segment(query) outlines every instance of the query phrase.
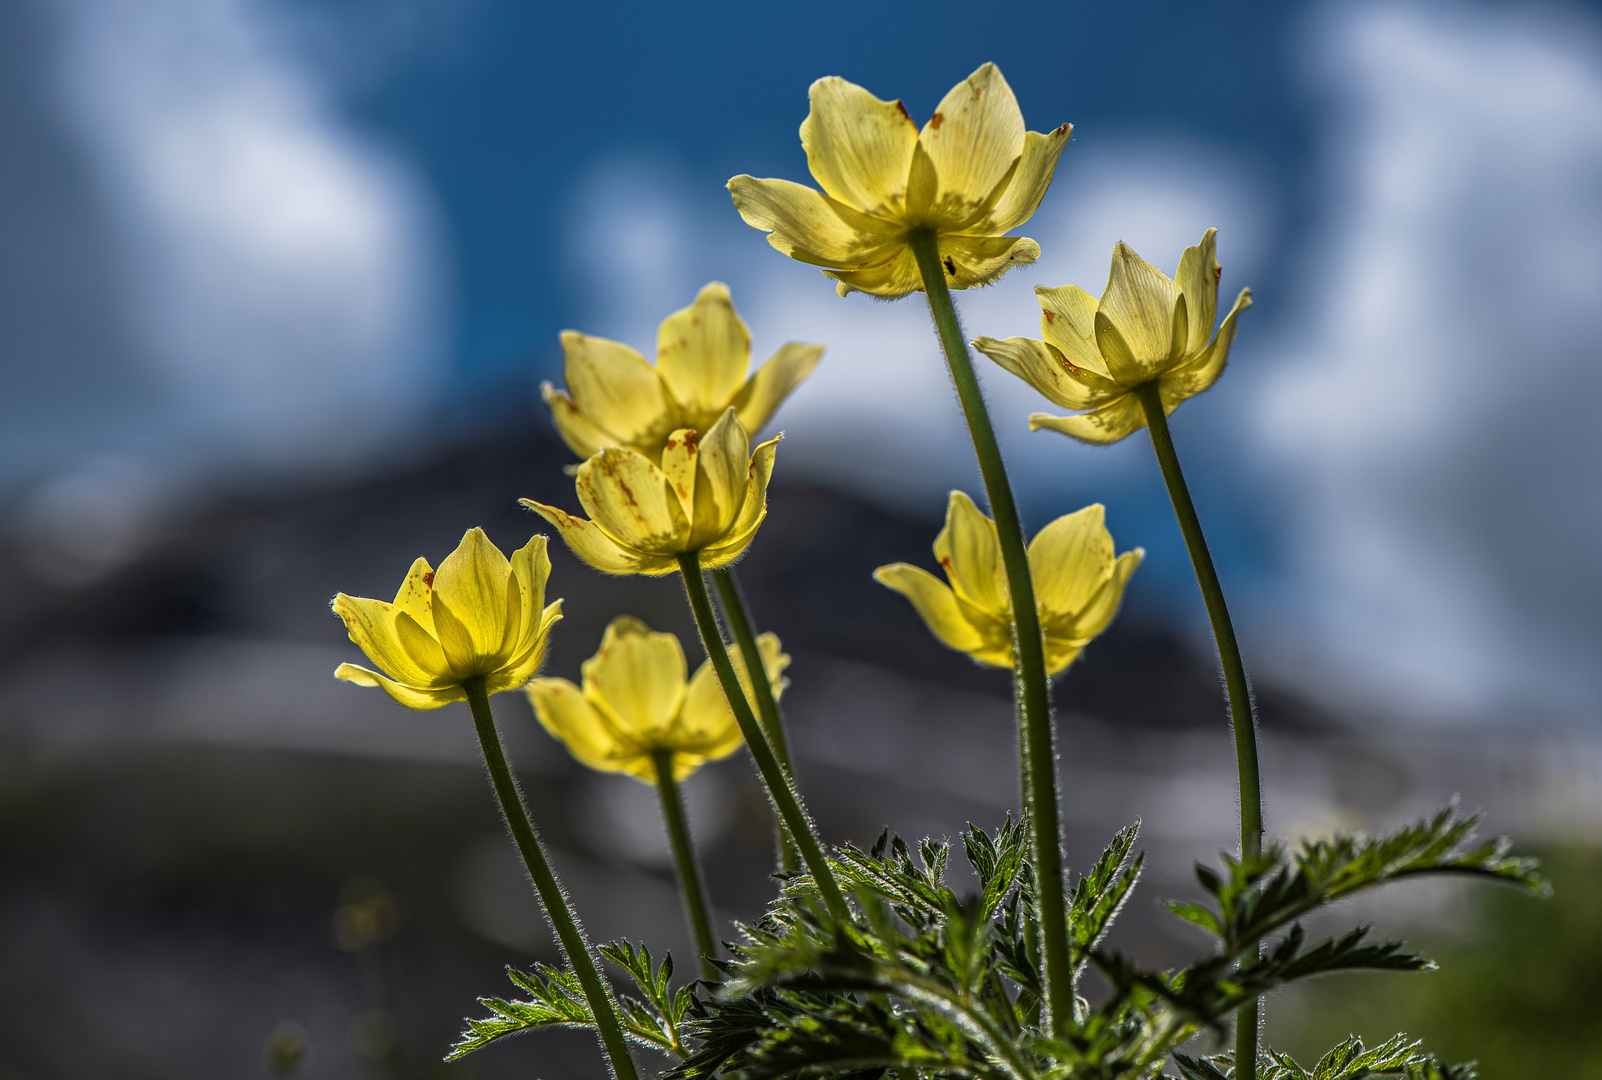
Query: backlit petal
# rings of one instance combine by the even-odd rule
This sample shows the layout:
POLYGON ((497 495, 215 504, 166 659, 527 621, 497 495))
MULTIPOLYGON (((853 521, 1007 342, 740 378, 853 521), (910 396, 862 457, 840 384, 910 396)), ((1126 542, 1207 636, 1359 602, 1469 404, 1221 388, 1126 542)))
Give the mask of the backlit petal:
POLYGON ((779 406, 800 383, 812 373, 824 351, 824 346, 793 343, 787 343, 750 377, 732 402, 742 425, 750 436, 760 432, 767 424, 779 406))
POLYGON ((1010 607, 999 541, 994 522, 983 514, 965 493, 954 490, 950 496, 945 524, 934 544, 934 552, 957 594, 985 612, 1003 619, 1010 619, 1010 607))
POLYGON ((759 179, 742 175, 729 180, 728 187, 736 207, 746 224, 770 234, 769 243, 779 251, 799 261, 830 268, 850 269, 881 264, 889 260, 897 248, 904 245, 906 228, 903 224, 865 214, 803 185, 781 179, 759 179))
POLYGON ((1105 376, 1108 370, 1095 341, 1095 317, 1098 301, 1079 286, 1069 285, 1056 288, 1038 287, 1034 290, 1042 309, 1041 329, 1044 340, 1055 347, 1075 366, 1105 376))
POLYGON ((1095 411, 1075 416, 1057 417, 1042 413, 1030 414, 1029 421, 1030 430, 1054 430, 1091 444, 1110 444, 1122 439, 1145 426, 1144 411, 1139 401, 1132 393, 1113 400, 1095 411))
POLYGON ((1098 406, 1123 390, 1102 377, 1071 368, 1060 354, 1045 342, 1026 338, 997 339, 982 337, 972 342, 973 346, 1004 369, 1018 377, 1057 405, 1071 409, 1086 409, 1098 406))
POLYGON ((746 493, 738 517, 717 544, 702 550, 701 566, 711 569, 728 564, 739 557, 754 537, 766 515, 766 493, 772 472, 779 438, 776 437, 758 446, 752 454, 747 475, 746 493))
POLYGON ((544 594, 550 568, 546 537, 537 534, 511 557, 509 589, 516 592, 520 600, 518 622, 512 634, 509 656, 514 658, 522 656, 533 644, 545 606, 544 594))
POLYGON ((425 558, 418 558, 414 562, 396 595, 394 602, 396 608, 409 614, 426 630, 432 631, 432 595, 433 569, 425 558))
POLYGON ((715 281, 702 288, 692 305, 670 315, 659 326, 657 342, 657 371, 681 407, 688 413, 697 415, 722 410, 739 389, 751 364, 750 331, 734 309, 727 286, 715 281))
POLYGON ((863 88, 838 77, 825 77, 814 82, 809 90, 810 110, 799 131, 812 175, 831 198, 865 212, 882 216, 897 216, 903 208, 911 158, 919 137, 917 128, 900 101, 882 101, 863 88))
POLYGON ((570 449, 580 458, 588 458, 604 446, 617 444, 617 440, 591 422, 565 392, 555 389, 549 381, 541 383, 541 393, 559 435, 570 449))
POLYGON ((420 688, 399 683, 379 673, 345 662, 336 669, 335 678, 361 686, 381 688, 396 701, 406 707, 422 710, 436 709, 456 701, 465 700, 465 694, 460 685, 454 683, 445 687, 420 688))
MULTIPOLYGON (((713 665, 707 660, 697 670, 689 681, 680 718, 675 728, 674 748, 681 752, 691 753, 702 760, 723 757, 735 751, 743 742, 742 734, 713 665)), ((756 706, 747 698, 754 715, 756 706)))
POLYGON ((654 445, 679 425, 676 411, 658 374, 639 352, 622 343, 565 330, 560 336, 565 356, 565 374, 568 394, 590 424, 621 445, 640 447, 654 445))
POLYGON ((679 712, 685 692, 687 665, 677 636, 652 631, 640 620, 626 616, 614 619, 606 629, 598 652, 582 665, 584 694, 622 733, 645 745, 658 745, 679 712))
POLYGON ((994 64, 987 63, 949 91, 917 138, 935 168, 938 185, 928 223, 959 227, 969 222, 1022 157, 1026 127, 1014 94, 994 64))
POLYGON ((1159 382, 1159 391, 1166 410, 1170 412, 1181 402, 1210 388, 1223 372, 1236 330, 1236 324, 1239 314, 1251 306, 1252 301, 1249 289, 1243 289, 1211 344, 1194 359, 1165 374, 1159 382))
POLYGON ((1090 599, 1078 617, 1077 635, 1084 641, 1088 641, 1101 634, 1111 622, 1116 614, 1129 579, 1143 560, 1144 550, 1137 548, 1119 555, 1108 578, 1090 599))
POLYGON ((825 275, 836 280, 836 292, 843 297, 857 291, 887 299, 899 298, 922 289, 922 277, 911 249, 904 244, 894 251, 894 257, 883 263, 855 270, 824 270, 825 275))
MULTIPOLYGON (((1174 305, 1180 294, 1178 284, 1121 242, 1115 246, 1108 284, 1097 311, 1110 320, 1148 379, 1170 360, 1174 305)), ((1100 320, 1097 321, 1097 340, 1115 378, 1124 381, 1103 337, 1100 320)))
POLYGON ((897 563, 878 568, 874 573, 875 580, 907 597, 935 637, 951 648, 966 653, 981 651, 987 646, 984 637, 963 615, 954 593, 945 583, 921 568, 905 563, 897 563))
POLYGON ((662 562, 659 558, 620 544, 591 522, 560 509, 524 498, 519 503, 541 516, 555 528, 571 551, 589 566, 603 573, 618 575, 666 572, 666 569, 654 569, 662 562))
POLYGON ((1028 560, 1036 592, 1036 601, 1049 635, 1051 625, 1063 617, 1075 618, 1111 575, 1116 555, 1112 537, 1104 525, 1104 508, 1099 504, 1093 504, 1074 513, 1063 516, 1050 523, 1035 536, 1028 547, 1028 560))
POLYGON ((940 235, 938 243, 943 265, 947 271, 947 284, 953 289, 966 289, 992 284, 1014 266, 1031 264, 1039 258, 1040 248, 1035 241, 1026 237, 951 235, 940 235))
POLYGON ((620 742, 577 686, 564 678, 540 678, 529 683, 526 690, 529 701, 541 725, 570 751, 573 757, 588 767, 604 772, 622 772, 640 753, 638 747, 620 742))
POLYGON ((1029 132, 1025 134, 1021 159, 1003 193, 986 214, 979 225, 970 228, 974 232, 1005 233, 1027 221, 1036 211, 1051 182, 1059 158, 1071 135, 1072 125, 1065 123, 1048 134, 1029 132))
POLYGON ((747 495, 751 457, 747 435, 731 407, 699 440, 699 449, 695 459, 694 513, 686 549, 697 550, 722 543, 738 517, 747 495))
POLYGON ((435 575, 433 606, 436 632, 453 671, 460 676, 482 674, 489 670, 488 660, 498 654, 506 637, 510 563, 479 528, 468 529, 457 549, 444 559, 435 575))
POLYGON ((663 450, 661 467, 664 478, 686 516, 692 515, 694 507, 696 461, 698 454, 698 436, 694 429, 680 429, 670 435, 663 450))
POLYGON ((506 665, 491 673, 487 679, 487 689, 490 694, 522 688, 538 671, 543 662, 551 628, 562 618, 562 600, 557 600, 546 606, 537 620, 529 641, 506 665))
POLYGON ((1208 228, 1199 244, 1186 249, 1180 260, 1175 279, 1186 301, 1189 317, 1189 330, 1185 354, 1191 357, 1205 347, 1212 332, 1217 309, 1218 282, 1221 270, 1216 258, 1216 228, 1208 228))
MULTIPOLYGON (((425 648, 421 658, 415 656, 401 630, 403 618, 414 630, 422 631, 411 617, 393 605, 377 600, 355 597, 340 593, 332 603, 333 610, 345 623, 350 639, 357 644, 373 663, 402 682, 424 686, 456 681, 436 643, 430 651, 425 648)), ((434 641, 424 632, 423 637, 434 641)))
POLYGON ((661 554, 681 551, 689 530, 687 518, 658 467, 642 455, 623 448, 607 448, 578 467, 575 487, 580 500, 593 522, 621 544, 649 553, 661 554))
POLYGON ((1125 389, 1132 389, 1150 380, 1163 361, 1157 361, 1149 364, 1141 360, 1130 347, 1117 327, 1106 313, 1098 310, 1095 317, 1096 344, 1112 379, 1125 389))

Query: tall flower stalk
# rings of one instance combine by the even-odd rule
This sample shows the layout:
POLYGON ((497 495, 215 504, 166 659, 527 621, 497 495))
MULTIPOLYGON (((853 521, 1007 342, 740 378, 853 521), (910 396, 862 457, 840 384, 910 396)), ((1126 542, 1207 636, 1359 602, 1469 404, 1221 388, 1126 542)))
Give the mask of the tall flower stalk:
POLYGON ((696 943, 703 978, 714 981, 719 977, 713 959, 717 954, 717 946, 712 927, 710 909, 679 786, 675 774, 673 750, 657 749, 653 754, 659 799, 689 924, 696 943))

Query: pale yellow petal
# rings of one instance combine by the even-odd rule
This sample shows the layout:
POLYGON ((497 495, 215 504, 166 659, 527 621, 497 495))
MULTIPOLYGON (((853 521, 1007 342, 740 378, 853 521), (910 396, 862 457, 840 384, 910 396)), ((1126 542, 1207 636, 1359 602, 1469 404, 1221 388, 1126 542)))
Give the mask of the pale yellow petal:
POLYGON ((799 131, 812 175, 831 198, 862 211, 884 217, 899 215, 903 208, 911 158, 919 137, 917 128, 900 101, 881 101, 863 88, 838 77, 825 77, 814 82, 809 90, 810 110, 799 131))
POLYGON ((1104 507, 1100 504, 1093 504, 1076 512, 1058 518, 1039 531, 1028 547, 1028 560, 1035 587, 1037 605, 1048 634, 1051 627, 1065 618, 1074 619, 1111 575, 1116 553, 1113 540, 1104 523, 1104 507))
POLYGON ((781 404, 798 385, 812 373, 824 352, 824 346, 793 343, 787 343, 750 377, 732 402, 742 425, 751 436, 761 431, 781 404))
POLYGON ((660 740, 678 714, 685 692, 687 669, 682 647, 674 634, 653 632, 639 620, 625 615, 613 620, 606 629, 598 652, 582 665, 584 692, 588 700, 608 718, 620 732, 644 745, 660 745, 660 740))
POLYGON ((738 211, 748 225, 768 233, 769 243, 779 251, 799 261, 823 267, 849 270, 885 263, 905 241, 906 228, 902 224, 863 213, 803 185, 780 179, 759 179, 742 175, 729 180, 728 188, 738 211))
POLYGON ((694 754, 702 760, 724 757, 738 749, 743 742, 743 736, 720 681, 710 661, 705 661, 689 680, 682 711, 675 729, 673 747, 677 752, 694 754))
POLYGON ((693 514, 694 505, 696 461, 698 454, 698 437, 695 429, 680 429, 669 435, 662 454, 661 469, 664 477, 686 517, 693 514))
POLYGON ((394 606, 410 615, 427 631, 432 631, 432 595, 433 569, 426 559, 418 558, 414 562, 395 597, 394 606))
POLYGON ((1040 256, 1040 247, 1035 241, 1027 237, 977 236, 962 234, 940 235, 938 243, 942 264, 947 272, 946 281, 951 289, 967 289, 992 284, 1013 267, 1034 263, 1040 256))
POLYGON ((399 681, 420 686, 438 686, 457 681, 439 645, 410 615, 391 604, 376 600, 351 596, 342 593, 337 595, 332 604, 333 611, 344 621, 350 639, 361 648, 370 660, 399 681))
POLYGON ((958 596, 990 615, 1010 621, 1010 607, 1000 546, 994 522, 983 514, 965 493, 954 490, 950 495, 945 525, 934 542, 934 552, 958 596))
POLYGON ((549 381, 541 383, 541 394, 559 435, 567 446, 580 458, 588 458, 604 446, 617 444, 617 440, 591 422, 565 392, 554 388, 549 381))
POLYGON ((576 685, 565 679, 541 678, 528 683, 526 690, 527 697, 541 725, 570 751, 573 757, 590 768, 606 772, 622 772, 641 752, 636 745, 619 740, 576 685))
POLYGON ((1144 550, 1137 548, 1119 555, 1107 579, 1089 600, 1078 616, 1076 634, 1079 639, 1087 642, 1104 632, 1116 615, 1128 582, 1143 560, 1144 550))
POLYGON ((379 673, 345 662, 336 669, 335 678, 361 686, 381 688, 394 700, 406 707, 421 710, 430 710, 439 708, 456 701, 465 700, 465 694, 459 683, 441 687, 416 687, 397 682, 379 673))
POLYGON ((1029 424, 1031 431, 1045 429, 1057 431, 1088 443, 1103 445, 1117 442, 1145 426, 1144 410, 1135 395, 1127 394, 1092 412, 1068 417, 1057 417, 1042 413, 1030 414, 1029 424))
MULTIPOLYGON (((1171 358, 1174 310, 1180 292, 1177 284, 1121 242, 1115 246, 1108 284, 1097 311, 1115 326, 1122 341, 1147 379, 1158 372, 1171 358)), ((1102 356, 1108 361, 1110 372, 1121 382, 1125 381, 1103 335, 1102 321, 1098 318, 1096 335, 1102 356)))
POLYGON ((856 291, 886 299, 896 299, 923 289, 922 278, 916 260, 909 247, 902 245, 888 262, 855 270, 823 270, 824 275, 836 280, 836 293, 843 298, 856 291))
POLYGON ((928 215, 924 223, 959 229, 972 221, 990 203, 998 185, 1007 178, 1021 158, 1026 130, 1014 93, 994 64, 987 63, 949 91, 917 139, 933 166, 939 184, 931 205, 922 212, 928 215))
POLYGON ((606 574, 619 575, 665 573, 667 568, 657 569, 662 559, 619 543, 591 522, 560 509, 525 498, 519 500, 522 505, 540 515, 556 529, 572 553, 594 569, 606 574))
POLYGON ((1022 156, 1009 182, 998 200, 993 204, 980 223, 970 228, 971 232, 1004 233, 1023 224, 1036 212, 1052 180, 1058 160, 1071 135, 1072 125, 1066 123, 1049 133, 1027 132, 1024 138, 1022 156))
POLYGON ((877 582, 907 597, 935 637, 950 648, 966 653, 981 651, 987 646, 984 637, 963 615, 952 590, 943 582, 923 569, 907 563, 897 563, 877 568, 873 576, 877 582))
POLYGON ((457 549, 444 559, 435 575, 433 608, 436 632, 452 670, 459 676, 483 674, 493 666, 488 662, 499 653, 507 635, 510 563, 479 528, 468 529, 457 549))
POLYGON ((782 644, 777 635, 771 632, 765 632, 757 636, 758 648, 773 696, 777 700, 788 686, 790 681, 783 675, 791 664, 791 657, 783 651, 782 644))
POLYGON ((734 308, 727 286, 715 281, 702 288, 692 305, 670 315, 659 326, 657 342, 657 371, 681 407, 688 413, 698 415, 722 410, 740 387, 751 365, 750 331, 734 308))
POLYGON ((734 561, 741 555, 754 537, 766 515, 766 493, 772 472, 779 438, 776 437, 758 446, 752 454, 747 475, 746 493, 738 516, 718 543, 703 550, 701 554, 701 565, 708 569, 714 569, 734 561))
POLYGON ((1209 228, 1198 245, 1186 249, 1180 260, 1176 275, 1176 281, 1186 301, 1189 317, 1189 330, 1185 352, 1187 356, 1196 354, 1207 345, 1216 318, 1218 285, 1221 269, 1216 257, 1216 228, 1209 228))
POLYGON ((1059 352, 1043 341, 1024 338, 997 339, 982 337, 972 342, 973 347, 988 357, 1005 370, 1021 379, 1055 404, 1068 409, 1087 409, 1099 406, 1124 391, 1106 379, 1070 366, 1059 352))
POLYGON ((590 426, 611 437, 606 442, 643 449, 657 445, 668 432, 679 426, 678 414, 658 374, 639 352, 622 343, 564 330, 561 340, 566 360, 565 373, 568 394, 590 426))
POLYGON ((751 457, 747 435, 731 407, 700 439, 695 461, 694 514, 686 550, 697 550, 722 543, 738 518, 747 495, 751 457))
POLYGON ((1159 392, 1167 412, 1171 412, 1181 402, 1210 388, 1223 372, 1236 331, 1238 315, 1252 305, 1250 289, 1243 289, 1211 344, 1195 358, 1165 374, 1159 382, 1159 392))
POLYGON ((519 664, 535 643, 535 639, 545 607, 545 587, 549 576, 550 566, 546 537, 537 534, 522 548, 513 554, 510 561, 511 573, 509 588, 517 593, 520 600, 518 618, 505 662, 519 664))
POLYGON ((649 459, 628 449, 607 448, 578 467, 575 485, 578 496, 592 521, 620 544, 651 554, 668 554, 683 551, 690 524, 660 469, 649 459))
POLYGON ((491 673, 487 678, 487 689, 490 694, 521 688, 533 678, 543 663, 551 629, 562 617, 562 600, 557 600, 546 606, 536 623, 528 644, 504 666, 491 673))
POLYGON ((1095 340, 1095 319, 1097 299, 1075 284, 1056 288, 1038 287, 1034 290, 1042 309, 1042 338, 1061 352, 1068 361, 1076 367, 1104 376, 1109 374, 1095 340))
POLYGON ((1113 380, 1125 389, 1133 389, 1155 377, 1155 373, 1165 361, 1143 362, 1130 347, 1117 327, 1106 313, 1098 311, 1095 317, 1096 339, 1097 348, 1113 380))

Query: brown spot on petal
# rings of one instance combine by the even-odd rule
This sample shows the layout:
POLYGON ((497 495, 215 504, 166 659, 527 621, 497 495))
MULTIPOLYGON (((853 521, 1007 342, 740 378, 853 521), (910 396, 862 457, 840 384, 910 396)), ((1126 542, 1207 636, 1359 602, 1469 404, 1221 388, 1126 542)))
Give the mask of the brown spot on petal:
POLYGON ((695 429, 686 429, 685 440, 685 445, 693 452, 697 451, 698 447, 698 435, 695 429))
POLYGON ((935 112, 931 118, 929 125, 933 130, 939 130, 943 122, 943 114, 939 112, 935 112))
POLYGON ((1049 310, 1043 312, 1044 319, 1049 323, 1054 322, 1056 318, 1055 314, 1049 310))
POLYGON ((1215 284, 1221 280, 1222 267, 1220 266, 1215 266, 1214 271, 1215 284))
POLYGON ((1065 122, 1058 127, 1054 133, 1055 134, 1062 134, 1067 132, 1071 128, 1071 124, 1065 122))
POLYGON ((431 571, 425 573, 422 577, 423 582, 429 587, 431 588, 434 582, 435 573, 431 571))
POLYGON ((914 122, 902 100, 898 99, 893 103, 908 122, 914 122))

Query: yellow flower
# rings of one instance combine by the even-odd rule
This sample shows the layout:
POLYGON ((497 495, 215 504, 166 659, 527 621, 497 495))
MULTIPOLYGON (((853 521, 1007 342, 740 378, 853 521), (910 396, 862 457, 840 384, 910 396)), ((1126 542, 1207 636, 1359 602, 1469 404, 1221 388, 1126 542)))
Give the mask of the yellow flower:
POLYGON ((1121 242, 1115 247, 1108 284, 1099 302, 1077 286, 1035 289, 1043 310, 1042 331, 1045 340, 978 338, 973 346, 1060 406, 1089 412, 1064 418, 1038 412, 1029 417, 1030 429, 1050 428, 1089 443, 1105 444, 1119 441, 1146 425, 1143 407, 1133 390, 1155 381, 1166 416, 1185 400, 1210 388, 1224 369, 1239 314, 1252 305, 1250 290, 1243 288, 1221 326, 1214 332, 1221 268, 1215 256, 1215 229, 1208 229, 1200 243, 1184 251, 1173 280, 1121 242))
POLYGON ((344 620, 350 637, 386 675, 350 663, 340 664, 335 677, 363 686, 380 686, 399 703, 415 709, 434 709, 466 697, 461 684, 471 677, 484 677, 488 694, 519 688, 532 678, 542 659, 549 630, 561 617, 561 601, 543 604, 550 567, 544 536, 535 536, 508 561, 479 528, 468 530, 456 550, 434 571, 425 559, 416 559, 392 603, 338 594, 331 607, 344 620))
POLYGON ((747 434, 732 407, 700 437, 693 428, 675 431, 667 439, 660 464, 634 450, 617 446, 604 448, 577 468, 577 495, 590 521, 526 498, 520 501, 555 527, 574 554, 597 570, 611 574, 663 575, 678 569, 677 556, 698 551, 703 568, 724 566, 742 555, 765 516, 767 488, 779 439, 764 442, 751 453, 747 434))
MULTIPOLYGON (((1009 668, 1014 667, 1010 596, 995 525, 963 492, 952 492, 945 526, 933 545, 951 586, 918 567, 901 562, 877 569, 874 579, 908 597, 937 639, 983 664, 1009 668)), ((1044 640, 1047 671, 1054 675, 1069 666, 1088 642, 1105 630, 1115 615, 1128 580, 1143 558, 1142 548, 1116 556, 1113 541, 1104 524, 1103 506, 1094 504, 1046 525, 1029 544, 1028 558, 1044 640)))
MULTIPOLYGON (((582 763, 600 771, 625 773, 651 784, 657 779, 653 753, 660 750, 672 752, 675 778, 681 780, 705 762, 726 757, 743 744, 741 733, 711 662, 705 662, 687 682, 684 650, 673 634, 653 632, 639 620, 624 615, 607 626, 599 651, 582 665, 582 688, 562 678, 539 678, 527 685, 528 697, 542 725, 582 763)), ((790 662, 776 636, 768 632, 757 640, 776 695, 787 685, 781 674, 790 662)), ((741 656, 731 656, 749 700, 750 690, 741 656)))
POLYGON ((894 299, 922 289, 921 273, 907 241, 912 230, 933 230, 950 288, 963 289, 993 282, 1014 265, 1035 262, 1041 250, 1034 240, 1002 235, 1026 222, 1039 206, 1072 128, 1066 123, 1047 135, 1027 131, 1014 94, 997 68, 988 62, 948 93, 921 133, 900 101, 886 102, 838 76, 820 79, 810 88, 811 111, 799 130, 810 171, 823 193, 792 181, 735 176, 727 186, 746 224, 769 233, 769 244, 790 257, 825 269, 843 296, 854 290, 894 299))
POLYGON ((787 343, 757 371, 748 375, 751 357, 750 331, 733 307, 727 286, 714 281, 703 288, 692 305, 671 315, 659 325, 656 367, 628 345, 571 331, 561 333, 568 391, 555 390, 548 381, 540 388, 562 438, 577 455, 587 459, 606 446, 624 446, 659 462, 670 433, 686 427, 703 433, 731 406, 748 432, 760 432, 786 397, 814 370, 824 346, 787 343))

